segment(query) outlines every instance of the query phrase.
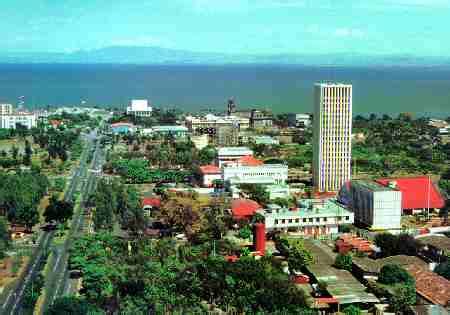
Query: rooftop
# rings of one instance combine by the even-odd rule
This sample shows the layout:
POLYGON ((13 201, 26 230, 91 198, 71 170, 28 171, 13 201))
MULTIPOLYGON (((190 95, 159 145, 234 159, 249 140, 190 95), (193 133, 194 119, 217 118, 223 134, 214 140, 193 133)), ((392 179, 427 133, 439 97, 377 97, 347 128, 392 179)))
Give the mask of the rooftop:
POLYGON ((214 165, 203 165, 205 166, 200 166, 200 170, 202 174, 221 174, 221 169, 218 167, 214 165))
POLYGON ((315 262, 307 267, 311 274, 319 281, 325 281, 327 284, 327 290, 330 294, 330 295, 338 300, 340 304, 363 303, 376 303, 380 301, 372 294, 367 292, 365 286, 360 283, 351 273, 345 270, 340 270, 333 267, 334 259, 331 254, 324 250, 319 242, 314 240, 305 240, 305 246, 313 255, 315 259, 315 262))
POLYGON ((242 218, 249 217, 254 215, 258 209, 261 209, 261 206, 255 201, 248 199, 233 199, 231 203, 231 210, 232 208, 233 217, 238 218, 242 218))
POLYGON ((375 192, 382 191, 394 191, 397 189, 394 189, 388 186, 383 185, 377 182, 369 180, 353 180, 349 183, 351 183, 351 185, 364 187, 370 190, 375 192))
POLYGON ((314 84, 316 85, 314 86, 327 87, 352 87, 352 85, 350 84, 341 83, 337 82, 319 82, 314 84))
POLYGON ((418 294, 422 296, 426 299, 434 304, 444 306, 449 306, 450 298, 450 281, 440 276, 433 272, 424 269, 417 266, 412 265, 406 268, 409 273, 415 278, 416 282, 416 290, 418 294))
POLYGON ((425 245, 430 245, 438 249, 448 252, 450 252, 450 238, 444 235, 435 234, 433 235, 426 235, 417 237, 418 241, 425 245))
POLYGON ((336 216, 349 216, 353 214, 334 200, 321 200, 307 199, 305 200, 301 200, 299 204, 299 208, 294 210, 288 209, 289 208, 272 207, 268 209, 270 211, 265 215, 273 216, 278 217, 276 216, 284 217, 287 215, 291 216, 308 217, 336 216))
POLYGON ((153 131, 160 132, 167 132, 174 131, 187 132, 188 130, 189 129, 183 126, 173 125, 171 126, 155 126, 151 128, 153 131))
POLYGON ((388 257, 381 259, 373 259, 365 257, 359 257, 353 256, 353 263, 364 271, 367 272, 374 273, 378 274, 383 266, 390 264, 396 264, 405 268, 411 265, 414 265, 427 270, 428 266, 427 263, 421 259, 415 256, 399 255, 388 257))
POLYGON ((218 149, 218 155, 220 156, 229 155, 233 156, 238 156, 253 155, 253 151, 247 147, 224 147, 218 149))
POLYGON ((438 190, 428 176, 419 176, 417 177, 387 178, 378 179, 377 182, 386 186, 393 181, 396 185, 396 188, 402 192, 402 209, 415 209, 438 208, 444 207, 445 203, 443 198, 438 190))

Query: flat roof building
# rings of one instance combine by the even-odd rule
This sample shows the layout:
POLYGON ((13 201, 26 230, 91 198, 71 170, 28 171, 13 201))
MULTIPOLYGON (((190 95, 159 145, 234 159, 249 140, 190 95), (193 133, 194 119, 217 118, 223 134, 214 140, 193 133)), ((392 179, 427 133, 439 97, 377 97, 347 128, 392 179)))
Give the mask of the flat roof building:
POLYGON ((344 184, 340 190, 338 196, 338 200, 349 208, 355 215, 355 221, 373 229, 401 229, 401 219, 402 211, 401 207, 402 199, 402 192, 392 188, 384 186, 376 182, 367 180, 353 180, 344 184))
POLYGON ((219 167, 221 167, 226 164, 235 162, 242 158, 242 157, 249 156, 253 156, 253 151, 250 149, 246 147, 224 147, 218 149, 218 163, 219 167))
POLYGON ((9 115, 13 113, 13 108, 12 104, 0 104, 0 115, 9 115))
POLYGON ((299 202, 298 208, 294 209, 288 209, 275 205, 271 205, 260 213, 265 217, 265 222, 267 230, 283 230, 294 229, 303 234, 311 236, 318 235, 334 234, 338 232, 338 226, 342 224, 353 224, 354 220, 354 214, 334 200, 320 200, 306 199, 299 202))
POLYGON ((352 85, 335 83, 316 83, 314 91, 313 157, 313 181, 316 188, 319 192, 338 191, 344 183, 350 180, 351 176, 351 144, 352 122, 352 85))
POLYGON ((132 100, 130 106, 127 107, 127 115, 132 115, 136 117, 150 117, 152 114, 152 108, 149 104, 148 100, 142 99, 144 100, 132 100))

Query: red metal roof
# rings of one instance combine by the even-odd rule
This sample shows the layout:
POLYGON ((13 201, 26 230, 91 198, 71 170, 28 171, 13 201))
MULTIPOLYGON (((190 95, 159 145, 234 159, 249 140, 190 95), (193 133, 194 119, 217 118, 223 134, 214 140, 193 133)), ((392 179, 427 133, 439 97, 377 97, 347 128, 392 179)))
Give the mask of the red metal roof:
POLYGON ((265 164, 262 161, 257 159, 250 155, 248 155, 241 157, 239 160, 239 164, 241 164, 243 166, 259 166, 265 164))
POLYGON ((159 207, 161 206, 161 202, 160 198, 154 197, 146 197, 142 199, 142 207, 147 206, 155 207, 159 207))
POLYGON ((392 178, 388 179, 378 179, 377 182, 385 186, 388 186, 390 182, 396 182, 396 188, 402 192, 402 208, 405 209, 437 208, 444 208, 445 202, 440 193, 428 176, 420 176, 418 177, 392 178), (428 196, 430 200, 428 205, 428 196))
POLYGON ((231 204, 232 214, 235 219, 246 218, 253 216, 255 214, 256 210, 261 209, 261 206, 256 202, 252 200, 248 199, 234 199, 231 204))
POLYGON ((214 165, 206 165, 204 166, 200 166, 200 170, 203 175, 212 174, 221 174, 221 169, 218 167, 214 165))

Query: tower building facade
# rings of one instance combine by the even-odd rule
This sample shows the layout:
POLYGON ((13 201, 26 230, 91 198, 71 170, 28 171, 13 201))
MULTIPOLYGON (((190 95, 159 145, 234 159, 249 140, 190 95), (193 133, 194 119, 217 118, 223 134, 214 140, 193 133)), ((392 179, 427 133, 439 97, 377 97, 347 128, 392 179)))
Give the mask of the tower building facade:
POLYGON ((344 183, 351 179, 351 144, 352 122, 352 85, 336 83, 316 83, 314 90, 314 111, 313 140, 313 179, 315 188, 320 192, 331 192, 338 191, 344 183))

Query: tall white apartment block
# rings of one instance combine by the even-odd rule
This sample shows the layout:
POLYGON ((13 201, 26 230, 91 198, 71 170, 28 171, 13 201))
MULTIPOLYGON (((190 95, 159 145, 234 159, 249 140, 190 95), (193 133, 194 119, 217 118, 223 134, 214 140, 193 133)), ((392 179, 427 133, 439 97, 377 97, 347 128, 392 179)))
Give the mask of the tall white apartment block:
POLYGON ((9 115, 13 113, 13 108, 11 104, 0 104, 0 115, 9 115))
POLYGON ((127 113, 128 115, 132 115, 136 117, 150 117, 152 114, 152 107, 149 105, 148 100, 132 100, 130 106, 127 107, 127 113))
POLYGON ((314 133, 313 138, 313 179, 315 187, 319 192, 333 192, 339 190, 343 184, 351 179, 351 143, 352 121, 352 85, 336 83, 315 83, 314 100, 314 133))

